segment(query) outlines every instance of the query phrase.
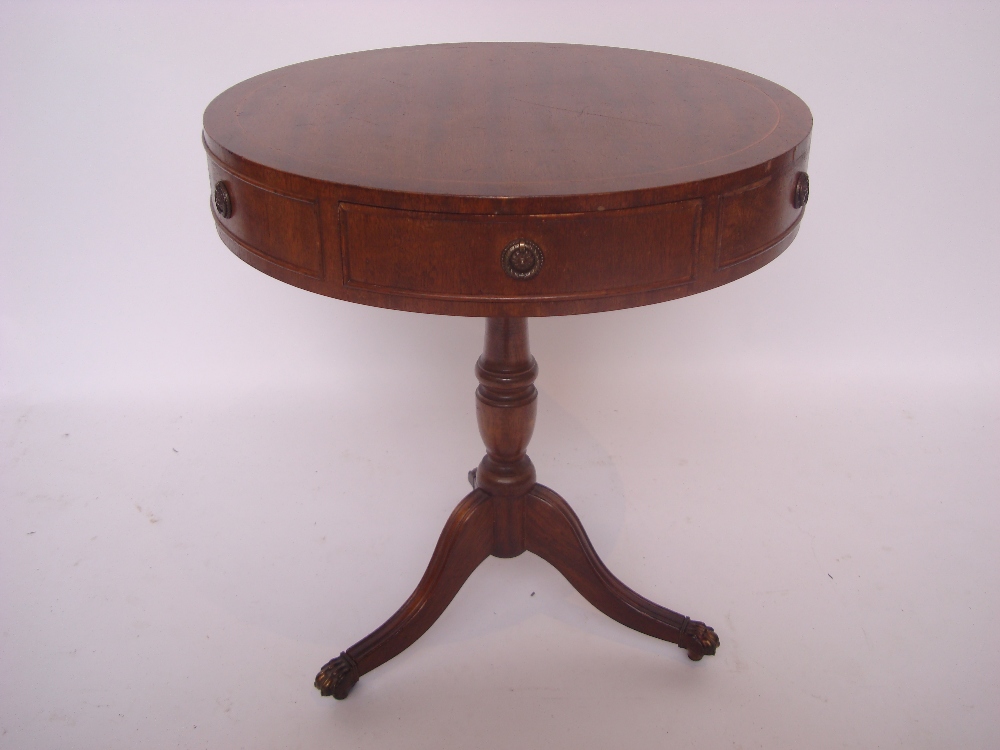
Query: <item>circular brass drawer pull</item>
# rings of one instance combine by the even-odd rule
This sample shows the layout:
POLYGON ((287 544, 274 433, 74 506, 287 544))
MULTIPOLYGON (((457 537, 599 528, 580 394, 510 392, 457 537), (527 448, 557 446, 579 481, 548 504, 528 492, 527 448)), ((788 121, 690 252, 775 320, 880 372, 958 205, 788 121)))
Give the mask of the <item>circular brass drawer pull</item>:
POLYGON ((526 280, 535 276, 540 270, 544 262, 544 255, 540 247, 535 243, 526 239, 517 239, 508 244, 504 249, 501 255, 501 265, 504 271, 509 277, 519 280, 526 280))
POLYGON ((214 205, 217 212, 222 218, 230 218, 232 214, 232 201, 228 190, 224 182, 220 181, 215 184, 213 198, 214 205))
POLYGON ((798 209, 804 207, 808 201, 809 197, 809 178, 807 173, 803 172, 799 172, 795 181, 793 197, 793 208, 798 209))

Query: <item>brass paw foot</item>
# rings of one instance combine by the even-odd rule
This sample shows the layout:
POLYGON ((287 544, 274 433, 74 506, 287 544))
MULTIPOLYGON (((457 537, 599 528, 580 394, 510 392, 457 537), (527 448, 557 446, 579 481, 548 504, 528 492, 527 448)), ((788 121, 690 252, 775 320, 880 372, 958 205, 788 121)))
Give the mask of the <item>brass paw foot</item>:
POLYGON ((343 700, 358 681, 360 677, 358 666, 354 659, 344 651, 339 656, 329 661, 320 671, 315 679, 314 686, 321 691, 322 696, 332 696, 338 700, 343 700))
POLYGON ((712 628, 699 621, 693 621, 687 618, 681 629, 681 638, 678 643, 679 647, 688 649, 688 657, 696 662, 706 655, 714 655, 720 644, 719 638, 712 628))

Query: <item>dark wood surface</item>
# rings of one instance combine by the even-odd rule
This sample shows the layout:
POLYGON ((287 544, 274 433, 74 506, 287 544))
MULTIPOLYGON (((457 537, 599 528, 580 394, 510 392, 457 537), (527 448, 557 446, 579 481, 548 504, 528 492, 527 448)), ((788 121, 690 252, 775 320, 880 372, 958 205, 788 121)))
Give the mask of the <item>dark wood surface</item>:
POLYGON ((236 255, 267 274, 311 291, 364 304, 423 312, 485 316, 534 316, 602 311, 663 301, 725 284, 766 264, 791 244, 803 213, 794 196, 807 164, 812 117, 804 102, 770 81, 720 65, 658 53, 604 47, 524 43, 478 43, 378 50, 320 59, 272 71, 240 83, 217 97, 205 111, 203 141, 208 152, 211 187, 225 193, 212 209, 221 238, 236 255), (533 242, 545 260, 532 278, 513 278, 501 264, 503 250, 518 239, 533 242))
POLYGON ((315 678, 315 686, 324 694, 343 700, 362 676, 402 652, 432 626, 475 569, 490 555, 508 559, 529 551, 551 563, 597 609, 626 626, 684 648, 693 661, 715 653, 721 642, 712 628, 645 599, 618 580, 601 561, 571 506, 554 491, 537 483, 535 469, 526 453, 535 422, 537 391, 533 384, 539 368, 529 352, 527 322, 524 318, 492 318, 487 320, 484 350, 475 368, 480 385, 476 393, 478 425, 488 453, 469 475, 474 490, 461 501, 447 521, 425 573, 411 597, 383 625, 327 663, 315 678))
POLYGON ((484 351, 477 364, 477 418, 487 454, 470 474, 473 490, 452 513, 417 590, 385 624, 326 664, 314 681, 323 694, 343 699, 363 675, 406 649, 433 624, 477 566, 488 556, 513 557, 529 550, 551 563, 601 612, 640 632, 680 645, 695 660, 714 653, 720 642, 713 629, 645 599, 621 583, 602 563, 567 501, 539 483, 526 451, 535 423, 537 366, 528 348, 526 317, 599 311, 657 302, 709 289, 749 273, 775 258, 795 238, 808 196, 807 162, 812 119, 808 108, 789 91, 758 77, 706 62, 650 52, 572 45, 506 43, 429 46, 373 51, 311 61, 257 76, 222 93, 205 111, 203 140, 208 153, 213 212, 221 239, 242 259, 274 277, 318 293, 366 304, 414 311, 487 317, 484 351))

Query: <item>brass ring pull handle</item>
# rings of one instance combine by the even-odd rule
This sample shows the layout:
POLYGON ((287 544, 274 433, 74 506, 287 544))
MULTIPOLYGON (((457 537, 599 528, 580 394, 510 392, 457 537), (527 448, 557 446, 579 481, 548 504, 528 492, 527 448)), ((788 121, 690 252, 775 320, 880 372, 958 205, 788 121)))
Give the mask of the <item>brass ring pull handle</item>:
POLYGON ((798 209, 804 207, 808 201, 809 197, 809 178, 807 172, 799 172, 795 181, 793 196, 793 208, 798 209))
POLYGON ((214 206, 218 214, 223 218, 227 219, 231 217, 232 213, 232 201, 228 190, 224 182, 220 181, 215 184, 213 196, 213 200, 214 206))
POLYGON ((517 239, 508 244, 504 249, 501 255, 501 265, 504 271, 509 277, 519 280, 526 280, 535 276, 540 270, 544 262, 544 255, 540 247, 535 243, 526 239, 517 239))

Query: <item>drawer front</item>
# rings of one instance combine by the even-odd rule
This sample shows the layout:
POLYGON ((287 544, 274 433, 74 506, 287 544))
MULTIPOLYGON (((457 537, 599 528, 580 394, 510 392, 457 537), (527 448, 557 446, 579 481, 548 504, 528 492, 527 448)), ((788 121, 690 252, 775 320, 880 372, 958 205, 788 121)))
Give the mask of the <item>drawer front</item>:
POLYGON ((511 216, 431 213, 340 203, 339 218, 345 286, 372 291, 400 293, 410 296, 459 299, 588 297, 661 288, 690 282, 695 272, 702 200, 692 200, 639 208, 587 213, 511 216), (544 260, 537 274, 527 279, 511 278, 500 261, 505 248, 515 240, 528 240, 540 247, 544 260))
POLYGON ((794 207, 792 200, 798 171, 794 169, 780 174, 771 176, 735 191, 721 195, 719 201, 716 258, 716 268, 722 269, 749 259, 766 250, 779 241, 796 226, 803 209, 794 207))
POLYGON ((265 189, 236 176, 209 157, 209 171, 213 194, 218 183, 222 182, 230 198, 231 215, 225 218, 213 207, 213 212, 218 226, 228 237, 253 254, 284 268, 315 278, 321 278, 323 274, 323 257, 320 238, 318 203, 265 189))

